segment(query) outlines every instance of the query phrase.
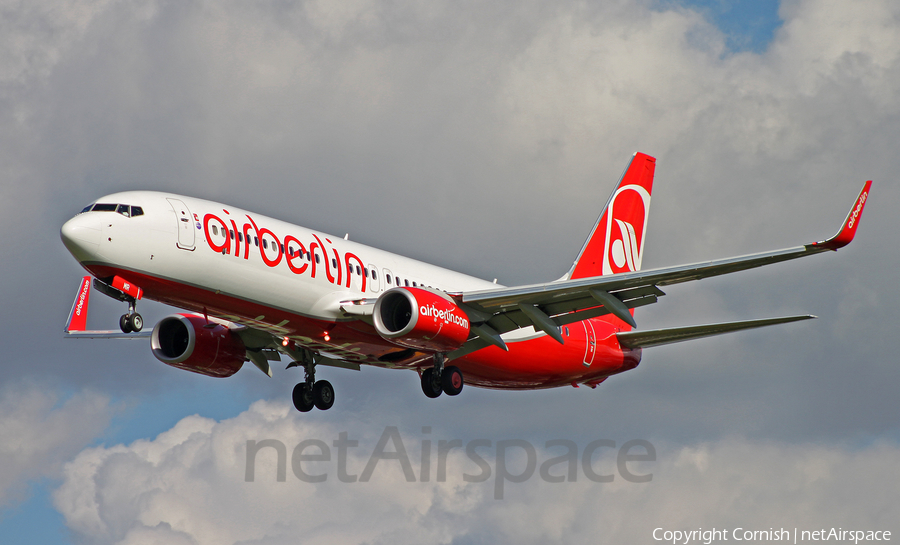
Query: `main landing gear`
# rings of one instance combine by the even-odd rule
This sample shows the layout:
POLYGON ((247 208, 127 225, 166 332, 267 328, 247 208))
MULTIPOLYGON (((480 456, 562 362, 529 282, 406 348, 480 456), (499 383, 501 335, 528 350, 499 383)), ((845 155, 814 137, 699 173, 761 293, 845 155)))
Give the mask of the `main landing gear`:
POLYGON ((292 394, 292 400, 296 409, 301 412, 310 412, 314 406, 321 410, 328 410, 333 406, 335 398, 334 389, 330 382, 325 380, 315 381, 315 365, 314 356, 305 350, 301 362, 294 361, 287 367, 300 366, 304 367, 305 373, 305 381, 297 384, 294 388, 292 394))
POLYGON ((422 389, 425 395, 430 398, 436 398, 445 393, 450 396, 456 396, 462 391, 464 383, 463 376, 459 368, 455 366, 444 366, 444 355, 437 352, 434 356, 434 367, 426 369, 421 373, 421 383, 422 389))

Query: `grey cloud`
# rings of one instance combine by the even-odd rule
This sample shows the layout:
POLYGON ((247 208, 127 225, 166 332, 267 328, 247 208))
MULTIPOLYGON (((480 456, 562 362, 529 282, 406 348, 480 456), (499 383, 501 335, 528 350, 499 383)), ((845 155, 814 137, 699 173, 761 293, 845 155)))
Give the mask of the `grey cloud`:
MULTIPOLYGON (((718 31, 693 10, 654 3, 283 2, 113 0, 9 3, 0 12, 0 308, 4 312, 2 375, 8 385, 24 377, 48 389, 96 389, 54 409, 55 396, 31 391, 27 402, 4 405, 9 423, 46 432, 43 444, 22 431, 20 444, 40 444, 33 459, 11 457, 0 490, 4 501, 17 499, 24 483, 72 456, 105 428, 110 412, 104 396, 138 397, 153 405, 172 393, 203 409, 208 400, 273 398, 228 421, 189 417, 157 438, 84 450, 71 461, 54 499, 72 531, 88 542, 289 542, 301 530, 309 542, 416 541, 584 541, 602 535, 621 542, 648 541, 652 526, 890 524, 898 518, 889 485, 896 481, 896 286, 895 211, 898 207, 898 17, 894 2, 782 2, 784 24, 763 54, 730 53, 718 31), (668 289, 669 296, 636 314, 642 328, 812 312, 819 321, 648 350, 640 367, 595 389, 507 392, 467 389, 456 399, 424 400, 413 372, 322 370, 337 387, 337 405, 328 413, 294 416, 284 402, 297 375, 278 369, 271 380, 251 368, 224 382, 166 368, 141 344, 75 343, 58 338, 81 271, 59 243, 58 229, 66 219, 99 195, 125 189, 167 190, 215 199, 487 278, 510 284, 555 279, 567 269, 631 153, 637 149, 659 157, 645 269, 800 244, 831 235, 865 178, 876 180, 856 242, 833 255, 668 289), (510 486, 510 499, 495 503, 490 483, 407 484, 400 473, 380 472, 366 488, 242 482, 244 441, 274 437, 288 444, 349 429, 371 448, 386 425, 398 425, 405 435, 430 425, 436 438, 525 438, 541 446, 546 439, 647 438, 660 450, 651 485, 571 483, 557 488, 536 481, 510 486)), ((95 294, 91 320, 98 327, 112 327, 122 307, 95 294)), ((144 301, 148 325, 169 311, 144 301)))
MULTIPOLYGON (((892 4, 791 3, 783 8, 785 24, 766 53, 730 54, 716 30, 690 9, 652 9, 648 3, 558 4, 342 3, 122 2, 59 5, 56 11, 26 10, 3 22, 10 36, 32 36, 28 28, 48 28, 50 38, 7 47, 0 150, 3 158, 3 290, 0 301, 6 313, 4 376, 35 376, 33 368, 19 364, 42 353, 40 373, 69 384, 90 385, 119 394, 154 394, 178 383, 202 386, 201 379, 161 366, 144 347, 63 341, 56 337, 81 272, 58 242, 58 227, 84 204, 104 193, 131 188, 171 190, 221 200, 446 266, 509 284, 555 279, 567 269, 631 152, 637 149, 659 156, 645 268, 688 262, 804 243, 826 237, 836 228, 864 178, 877 179, 857 242, 837 254, 670 290, 659 304, 638 312, 639 326, 654 327, 804 312, 821 315, 816 323, 647 351, 640 369, 607 381, 596 392, 466 393, 479 407, 454 406, 456 414, 514 410, 547 426, 573 414, 572 429, 594 426, 603 415, 616 415, 608 425, 681 439, 736 432, 788 439, 895 433, 890 411, 898 372, 892 362, 897 291, 889 272, 900 265, 885 235, 896 231, 890 211, 900 203, 895 183, 897 46, 892 4)), ((371 370, 338 378, 338 402, 399 412, 414 405, 435 416, 407 374, 371 370)), ((214 391, 285 396, 290 374, 262 382, 251 369, 214 391)), ((109 326, 122 310, 97 295, 92 319, 109 326)), ((149 324, 166 311, 145 303, 149 324)))
POLYGON ((27 493, 28 481, 44 478, 58 478, 63 464, 105 431, 115 410, 110 404, 107 396, 89 392, 81 392, 63 401, 54 393, 49 393, 32 383, 19 382, 6 384, 0 391, 0 500, 0 506, 6 506, 22 499, 27 493))

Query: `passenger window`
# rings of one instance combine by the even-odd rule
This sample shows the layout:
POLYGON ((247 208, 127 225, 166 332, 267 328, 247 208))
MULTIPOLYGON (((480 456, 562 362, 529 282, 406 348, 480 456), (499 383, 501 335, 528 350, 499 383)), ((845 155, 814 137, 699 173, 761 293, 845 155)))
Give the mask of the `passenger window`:
POLYGON ((212 228, 213 234, 217 236, 218 234, 218 229, 216 225, 213 225, 212 228))
POLYGON ((315 256, 316 263, 320 263, 320 257, 317 253, 315 256))
POLYGON ((259 241, 258 237, 254 237, 254 242, 255 246, 259 247, 259 241))
POLYGON ((395 277, 397 287, 401 285, 401 279, 399 277, 395 277))
POLYGON ((126 217, 130 217, 130 214, 129 205, 119 204, 117 207, 116 212, 121 214, 126 217))
POLYGON ((229 230, 229 237, 230 239, 234 239, 234 232, 233 230, 229 230))
POLYGON ((281 253, 284 253, 284 247, 280 242, 278 246, 281 253))
POLYGON ((372 272, 372 276, 373 280, 377 280, 377 274, 376 270, 373 269, 372 272))
POLYGON ((238 232, 237 235, 239 242, 243 242, 242 233, 238 232))
POLYGON ((565 333, 568 338, 569 334, 570 336, 569 329, 566 325, 565 329, 565 333))
POLYGON ((408 279, 404 281, 405 286, 408 287, 410 286, 409 280, 408 279))
POLYGON ((390 273, 386 275, 386 280, 389 285, 392 282, 390 273))
POLYGON ((356 269, 357 276, 358 275, 362 274, 361 273, 360 267, 357 264, 356 269))
POLYGON ((143 211, 141 207, 137 206, 131 206, 131 216, 134 217, 143 215, 143 211))
POLYGON ((263 241, 263 247, 264 249, 268 249, 268 245, 266 240, 264 238, 263 241))
POLYGON ((331 260, 332 266, 333 268, 337 268, 337 264, 335 258, 332 258, 331 260))

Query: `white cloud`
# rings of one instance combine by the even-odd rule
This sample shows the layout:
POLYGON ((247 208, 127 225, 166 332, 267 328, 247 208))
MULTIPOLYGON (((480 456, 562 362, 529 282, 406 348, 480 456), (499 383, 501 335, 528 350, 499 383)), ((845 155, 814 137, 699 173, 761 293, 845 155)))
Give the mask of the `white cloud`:
MULTIPOLYGON (((190 416, 155 439, 82 451, 65 469, 65 481, 55 494, 55 502, 70 528, 89 543, 153 543, 168 540, 201 545, 229 543, 287 543, 301 535, 305 543, 441 543, 489 540, 515 543, 586 542, 601 534, 607 542, 649 542, 652 529, 736 528, 767 529, 771 527, 893 529, 900 511, 892 490, 900 475, 896 462, 900 446, 891 442, 865 446, 789 444, 733 438, 686 446, 658 445, 656 460, 627 466, 634 474, 653 474, 650 483, 628 482, 616 468, 615 451, 601 451, 593 466, 597 473, 614 475, 611 484, 588 481, 579 460, 576 482, 548 483, 538 477, 539 472, 523 483, 505 483, 503 499, 495 499, 497 439, 478 452, 492 465, 492 476, 484 483, 465 482, 463 475, 481 473, 463 449, 454 449, 448 458, 446 482, 434 483, 437 466, 437 441, 455 439, 439 428, 427 434, 403 429, 397 435, 407 451, 417 482, 407 482, 398 460, 379 460, 370 482, 339 482, 336 441, 341 429, 359 444, 348 449, 347 473, 361 475, 386 428, 378 429, 359 423, 338 427, 294 412, 287 404, 260 401, 235 418, 219 422, 190 416), (304 472, 328 475, 324 483, 302 482, 292 469, 292 451, 304 439, 322 440, 331 450, 329 462, 305 462, 304 472), (286 480, 277 482, 276 449, 267 447, 258 450, 252 482, 246 482, 248 441, 276 440, 286 447, 286 480), (419 482, 422 439, 432 440, 431 482, 419 482)), ((538 466, 564 451, 535 444, 538 466)), ((520 474, 526 465, 509 455, 509 473, 520 474)), ((553 466, 552 475, 565 475, 566 465, 553 466)), ((395 452, 396 442, 388 441, 385 453, 395 452)), ((320 453, 316 446, 302 453, 320 453)))
MULTIPOLYGON (((586 394, 617 417, 604 425, 665 430, 666 437, 718 436, 733 429, 759 437, 851 437, 894 430, 896 284, 897 254, 879 233, 893 233, 900 196, 891 178, 898 169, 899 37, 896 2, 784 2, 784 25, 765 54, 728 54, 718 31, 692 10, 648 8, 649 2, 314 2, 121 0, 106 2, 5 2, 0 26, 0 127, 1 231, 30 234, 0 239, 5 279, 4 306, 17 316, 3 334, 17 362, 46 345, 48 372, 95 384, 106 374, 110 388, 145 388, 153 361, 92 372, 73 364, 72 348, 27 337, 45 329, 55 286, 66 285, 58 314, 67 312, 74 267, 57 240, 58 225, 94 197, 127 187, 170 190, 210 197, 339 234, 509 283, 555 278, 565 270, 632 150, 659 156, 647 267, 720 257, 812 240, 836 226, 865 177, 877 180, 858 242, 835 257, 729 283, 679 288, 640 315, 668 319, 657 327, 709 320, 717 311, 735 319, 809 310, 823 319, 783 333, 647 351, 643 367, 586 394)), ((675 491, 683 491, 715 523, 731 509, 755 518, 728 523, 772 525, 771 513, 841 516, 827 497, 845 498, 851 518, 877 524, 864 492, 883 490, 863 465, 881 470, 894 444, 859 449, 733 440, 662 450, 652 486, 510 485, 517 498, 494 503, 490 484, 410 485, 388 474, 364 486, 301 486, 289 471, 287 483, 243 483, 243 440, 274 437, 290 445, 309 435, 331 439, 339 428, 305 424, 280 405, 261 405, 231 421, 189 418, 156 440, 83 451, 70 466, 56 500, 73 530, 95 542, 288 541, 301 529, 312 541, 382 539, 447 541, 463 527, 472 535, 490 535, 489 526, 528 542, 530 521, 549 539, 613 534, 645 541, 643 523, 702 525, 675 491), (814 467, 824 468, 818 480, 804 477, 814 467)), ((449 409, 468 418, 454 429, 512 425, 482 418, 486 408, 533 417, 516 426, 597 425, 592 402, 583 396, 482 393, 476 404, 449 409)), ((56 428, 42 440, 70 445, 49 456, 51 466, 72 455, 90 420, 56 428)), ((379 399, 362 380, 356 389, 374 400, 360 406, 375 419, 410 411, 403 397, 379 399)), ((45 473, 16 453, 3 483, 5 492, 45 473)), ((65 419, 47 400, 30 414, 65 419)), ((357 431, 371 448, 381 431, 357 431)), ((35 372, 5 362, 7 375, 35 372)))
POLYGON ((106 396, 85 392, 74 395, 61 403, 58 395, 35 384, 20 383, 15 385, 8 384, 0 392, 0 485, 0 506, 11 503, 21 498, 28 483, 33 480, 58 477, 61 465, 107 429, 113 410, 106 396))

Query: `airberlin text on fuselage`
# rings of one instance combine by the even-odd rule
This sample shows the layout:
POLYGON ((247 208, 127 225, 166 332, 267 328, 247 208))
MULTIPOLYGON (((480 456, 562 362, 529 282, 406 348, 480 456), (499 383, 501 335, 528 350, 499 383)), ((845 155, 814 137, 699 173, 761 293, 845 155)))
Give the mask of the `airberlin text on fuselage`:
MULTIPOLYGON (((230 254, 237 258, 249 259, 252 245, 258 248, 260 258, 266 266, 275 268, 284 260, 285 266, 295 274, 303 274, 309 271, 312 278, 316 278, 320 270, 324 266, 325 277, 330 283, 350 288, 354 261, 361 272, 365 267, 360 257, 348 252, 341 256, 329 238, 325 238, 325 243, 315 234, 310 234, 313 239, 306 245, 293 235, 285 235, 282 240, 267 228, 259 227, 249 214, 245 215, 249 223, 245 222, 240 228, 228 211, 223 209, 226 219, 210 213, 205 214, 202 225, 206 240, 211 249, 218 253, 230 254), (210 231, 210 224, 218 224, 224 235, 224 241, 217 243, 210 231), (265 247, 273 243, 271 251, 275 257, 270 257, 265 247), (315 257, 319 254, 324 258, 320 264, 315 257)), ((356 275, 361 279, 361 292, 366 290, 367 274, 356 275)))

